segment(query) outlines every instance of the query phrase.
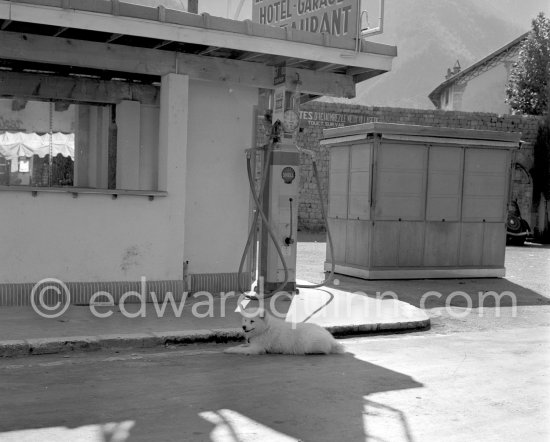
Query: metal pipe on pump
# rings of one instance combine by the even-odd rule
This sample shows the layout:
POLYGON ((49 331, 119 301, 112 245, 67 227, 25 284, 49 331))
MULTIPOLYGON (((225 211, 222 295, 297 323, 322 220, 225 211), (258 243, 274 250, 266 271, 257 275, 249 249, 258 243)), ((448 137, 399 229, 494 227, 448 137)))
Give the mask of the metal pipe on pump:
MULTIPOLYGON (((327 228, 329 247, 332 255, 333 246, 325 211, 315 156, 313 152, 298 147, 296 138, 300 122, 299 112, 300 94, 299 90, 300 82, 299 76, 293 80, 286 78, 286 67, 280 66, 275 68, 274 82, 276 87, 272 94, 271 104, 272 108, 271 117, 272 129, 269 143, 261 148, 247 149, 247 169, 250 187, 256 210, 239 268, 239 276, 242 272, 246 257, 251 247, 255 247, 255 235, 258 218, 262 219, 260 234, 258 264, 258 283, 254 294, 249 297, 259 296, 267 298, 279 292, 296 293, 299 287, 320 287, 331 280, 334 272, 334 265, 328 278, 319 284, 302 286, 296 283, 297 234, 298 216, 298 206, 300 171, 300 154, 305 153, 312 156, 313 167, 320 198, 323 215, 327 228), (263 154, 263 164, 259 192, 256 192, 251 165, 252 152, 260 150, 263 154)), ((245 293, 240 286, 240 292, 245 293)))

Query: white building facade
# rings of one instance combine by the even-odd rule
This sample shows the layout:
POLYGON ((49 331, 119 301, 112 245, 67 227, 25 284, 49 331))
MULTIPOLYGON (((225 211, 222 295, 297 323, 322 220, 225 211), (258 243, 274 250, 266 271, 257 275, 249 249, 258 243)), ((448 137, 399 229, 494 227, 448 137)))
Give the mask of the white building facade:
POLYGON ((505 92, 513 64, 517 61, 521 44, 525 40, 527 33, 518 38, 474 64, 462 70, 458 61, 452 69, 448 69, 445 81, 438 86, 429 94, 429 98, 437 109, 445 110, 471 112, 483 112, 501 114, 511 114, 511 108, 505 101, 505 92))
POLYGON ((356 51, 356 42, 350 37, 332 37, 168 9, 164 7, 147 7, 121 1, 0 0, 0 134, 73 134, 73 145, 50 147, 49 155, 41 157, 24 143, 6 146, 0 158, 0 241, 3 247, 0 270, 0 305, 26 304, 33 285, 44 278, 55 278, 68 284, 77 302, 86 302, 92 293, 139 287, 142 278, 147 279, 148 291, 229 291, 237 288, 237 278, 251 276, 236 274, 249 227, 251 204, 245 165, 245 150, 255 145, 255 121, 260 97, 273 89, 274 66, 285 62, 288 82, 300 81, 300 92, 306 96, 355 96, 355 83, 390 70, 396 47, 366 43, 356 51))

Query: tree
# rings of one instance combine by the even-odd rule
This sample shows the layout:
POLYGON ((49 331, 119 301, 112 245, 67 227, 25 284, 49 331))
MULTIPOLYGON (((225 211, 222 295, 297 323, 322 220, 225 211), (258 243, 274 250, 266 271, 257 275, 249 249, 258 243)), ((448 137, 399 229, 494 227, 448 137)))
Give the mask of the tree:
POLYGON ((532 28, 528 35, 521 45, 518 59, 512 69, 506 91, 506 102, 511 106, 513 113, 518 114, 537 115, 546 116, 540 123, 538 135, 534 148, 534 168, 530 171, 533 178, 533 202, 540 215, 535 232, 538 239, 548 243, 550 239, 550 229, 547 212, 550 195, 550 114, 549 110, 550 96, 550 21, 541 11, 532 22, 532 28))
POLYGON ((546 18, 542 11, 532 22, 532 28, 520 49, 518 60, 513 66, 506 92, 506 101, 511 107, 514 113, 533 115, 543 115, 548 114, 550 87, 550 19, 546 18))
POLYGON ((550 114, 547 119, 539 127, 537 137, 534 147, 534 164, 531 173, 533 180, 533 202, 535 207, 539 207, 539 214, 543 218, 539 220, 539 224, 535 229, 535 234, 538 240, 544 243, 550 243, 550 227, 548 223, 548 214, 547 212, 549 207, 547 203, 550 199, 550 114))

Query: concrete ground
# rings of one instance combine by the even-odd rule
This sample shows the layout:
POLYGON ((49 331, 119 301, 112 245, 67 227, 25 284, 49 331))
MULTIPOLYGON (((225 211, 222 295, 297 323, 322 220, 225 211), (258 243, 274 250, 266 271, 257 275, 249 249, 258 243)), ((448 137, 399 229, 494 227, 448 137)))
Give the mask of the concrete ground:
POLYGON ((208 297, 192 295, 169 306, 151 302, 122 303, 105 306, 80 306, 70 305, 66 311, 56 317, 43 317, 31 306, 0 308, 0 357, 11 357, 99 350, 110 348, 144 348, 188 343, 244 341, 240 309, 246 306, 262 306, 273 314, 294 323, 309 322, 324 327, 336 336, 340 336, 384 330, 425 329, 431 323, 428 315, 422 310, 398 299, 381 299, 334 288, 323 287, 317 289, 303 288, 293 296, 276 296, 263 300, 246 300, 235 294, 229 297, 208 295, 208 297))
POLYGON ((0 360, 0 442, 53 441, 251 441, 328 441, 407 441, 518 441, 541 442, 549 440, 550 430, 548 327, 534 327, 493 331, 458 332, 451 335, 413 335, 383 336, 345 340, 346 355, 316 356, 242 356, 223 354, 221 345, 179 347, 162 351, 80 353, 67 358, 57 355, 0 360))
MULTIPOLYGON (((327 286, 355 292, 365 293, 370 296, 392 296, 413 306, 420 308, 430 316, 431 326, 429 331, 424 330, 420 333, 451 333, 456 331, 493 330, 505 328, 516 328, 550 325, 550 245, 528 243, 523 247, 507 246, 505 260, 506 278, 390 280, 369 281, 336 274, 336 280, 327 286), (423 297, 431 291, 432 295, 426 297, 423 302, 423 297)), ((327 253, 323 235, 302 235, 303 241, 298 243, 298 252, 299 256, 297 273, 302 277, 311 281, 320 280, 323 269, 321 257, 327 253)))
MULTIPOLYGON (((550 441, 550 248, 546 246, 509 247, 507 251, 508 277, 501 279, 366 281, 341 276, 335 288, 375 294, 392 291, 402 300, 420 308, 426 289, 441 295, 428 298, 422 309, 432 318, 432 329, 403 334, 378 334, 342 340, 348 354, 342 355, 297 357, 274 355, 250 357, 223 354, 222 349, 231 344, 198 344, 140 349, 125 349, 0 359, 0 442, 9 441, 243 441, 500 441, 550 441), (514 294, 497 299, 477 296, 489 292, 514 294)), ((300 242, 301 269, 297 269, 301 278, 313 280, 322 268, 323 242, 300 242)))

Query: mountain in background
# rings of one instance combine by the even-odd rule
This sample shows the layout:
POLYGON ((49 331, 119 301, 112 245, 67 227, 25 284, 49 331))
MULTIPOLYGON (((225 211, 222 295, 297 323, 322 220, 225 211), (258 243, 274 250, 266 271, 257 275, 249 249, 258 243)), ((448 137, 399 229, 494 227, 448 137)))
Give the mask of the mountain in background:
POLYGON ((525 0, 521 2, 511 0, 385 0, 384 34, 372 37, 368 40, 395 45, 398 49, 398 55, 394 60, 391 71, 357 85, 356 98, 351 100, 326 98, 322 101, 335 101, 366 105, 434 109, 433 105, 428 98, 428 94, 444 81, 447 68, 452 67, 458 59, 463 69, 485 57, 531 29, 531 20, 542 10, 547 14, 550 7, 547 0, 525 0))

